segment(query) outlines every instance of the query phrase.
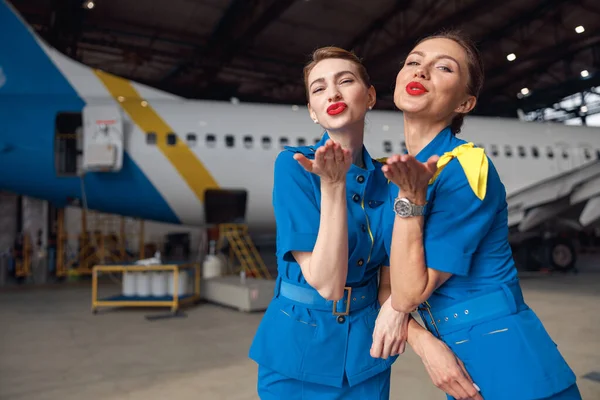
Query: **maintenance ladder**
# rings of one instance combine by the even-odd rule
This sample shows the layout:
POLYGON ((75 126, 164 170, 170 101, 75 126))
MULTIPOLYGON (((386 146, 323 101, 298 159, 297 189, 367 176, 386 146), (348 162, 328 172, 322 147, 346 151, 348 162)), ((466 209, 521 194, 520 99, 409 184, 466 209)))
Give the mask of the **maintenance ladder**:
POLYGON ((230 245, 230 257, 232 252, 238 260, 241 265, 242 270, 245 271, 246 275, 258 278, 272 279, 272 276, 269 272, 263 260, 251 239, 249 234, 247 225, 243 224, 219 224, 219 248, 222 248, 222 241, 227 240, 230 245))

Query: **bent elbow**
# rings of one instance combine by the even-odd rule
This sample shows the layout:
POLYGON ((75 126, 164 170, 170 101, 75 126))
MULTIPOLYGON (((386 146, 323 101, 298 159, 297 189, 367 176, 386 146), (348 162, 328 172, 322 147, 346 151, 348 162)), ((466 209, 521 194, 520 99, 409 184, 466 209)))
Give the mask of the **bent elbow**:
POLYGON ((317 290, 321 296, 325 299, 329 301, 336 301, 342 299, 342 298, 344 294, 344 288, 342 287, 336 287, 328 286, 317 290))
POLYGON ((404 313, 408 314, 414 312, 417 308, 420 302, 415 302, 410 299, 399 298, 392 296, 392 300, 391 303, 392 307, 395 311, 404 313))
POLYGON ((339 300, 343 297, 344 293, 344 287, 343 283, 338 284, 330 282, 321 282, 312 278, 306 277, 307 283, 314 289, 318 292, 321 297, 329 301, 339 300))

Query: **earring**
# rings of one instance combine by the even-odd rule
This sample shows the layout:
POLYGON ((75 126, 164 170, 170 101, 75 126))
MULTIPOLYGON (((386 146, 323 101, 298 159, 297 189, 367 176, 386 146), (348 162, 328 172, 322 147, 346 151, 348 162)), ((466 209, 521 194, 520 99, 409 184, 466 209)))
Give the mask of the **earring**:
POLYGON ((368 108, 369 110, 373 110, 371 109, 374 107, 370 106, 368 108))
POLYGON ((316 124, 318 124, 318 120, 316 119, 315 119, 312 121, 316 124))

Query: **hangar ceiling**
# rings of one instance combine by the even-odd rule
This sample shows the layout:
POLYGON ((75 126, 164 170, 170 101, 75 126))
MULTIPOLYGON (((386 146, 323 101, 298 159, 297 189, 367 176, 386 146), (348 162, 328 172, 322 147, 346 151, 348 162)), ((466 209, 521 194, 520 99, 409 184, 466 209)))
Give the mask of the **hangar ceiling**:
MULTIPOLYGON (((566 96, 576 93, 598 93, 595 87, 600 85, 600 3, 592 0, 508 0, 491 2, 480 0, 352 0, 336 1, 314 0, 144 0, 94 0, 90 10, 90 0, 9 0, 51 45, 82 63, 189 98, 208 99, 229 99, 236 96, 240 101, 303 104, 305 100, 301 71, 311 51, 320 46, 335 45, 354 50, 364 60, 378 93, 378 109, 393 109, 392 95, 395 77, 404 57, 419 38, 443 29, 458 28, 470 35, 478 44, 485 61, 486 79, 475 114, 497 116, 516 117, 518 108, 527 113, 545 107, 551 107, 566 96)), ((581 115, 580 107, 564 112, 573 118, 581 115)))

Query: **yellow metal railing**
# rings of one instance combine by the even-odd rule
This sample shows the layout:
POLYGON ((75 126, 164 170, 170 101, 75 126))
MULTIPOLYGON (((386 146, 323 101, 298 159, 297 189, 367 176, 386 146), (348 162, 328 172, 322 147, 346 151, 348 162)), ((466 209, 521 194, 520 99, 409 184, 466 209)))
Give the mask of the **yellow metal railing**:
POLYGON ((23 239, 22 248, 20 256, 15 256, 15 277, 26 277, 30 276, 31 272, 31 245, 29 236, 27 233, 23 233, 23 239))
POLYGON ((223 241, 227 240, 230 246, 230 260, 235 256, 239 262, 242 270, 249 276, 260 278, 272 279, 272 276, 268 270, 263 260, 251 239, 249 234, 247 225, 243 224, 219 224, 219 248, 222 248, 223 241))
POLYGON ((65 227, 64 209, 59 209, 57 220, 57 233, 56 276, 63 277, 70 274, 83 275, 90 275, 94 266, 100 264, 126 263, 139 258, 144 258, 144 226, 143 221, 139 222, 139 230, 135 232, 126 231, 125 218, 121 216, 101 214, 96 212, 91 212, 84 209, 81 210, 81 231, 75 235, 70 235, 65 227), (137 256, 130 257, 127 252, 127 240, 139 235, 139 252, 137 256), (77 243, 77 251, 70 257, 67 250, 69 239, 75 239, 77 243))

